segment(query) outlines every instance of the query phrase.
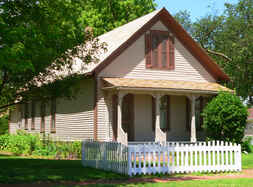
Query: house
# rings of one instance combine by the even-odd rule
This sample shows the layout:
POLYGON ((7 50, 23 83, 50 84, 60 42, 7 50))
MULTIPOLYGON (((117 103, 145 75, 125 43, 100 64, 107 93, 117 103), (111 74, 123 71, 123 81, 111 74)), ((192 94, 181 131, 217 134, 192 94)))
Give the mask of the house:
POLYGON ((82 81, 77 83, 81 85, 81 91, 76 95, 76 99, 70 100, 59 98, 48 103, 34 102, 20 106, 12 112, 9 127, 10 133, 14 133, 20 128, 32 133, 49 133, 53 137, 65 140, 69 138, 78 140, 83 139, 94 139, 100 141, 117 141, 126 144, 132 141, 190 141, 194 142, 204 137, 204 133, 201 129, 202 120, 200 114, 203 107, 209 99, 220 91, 231 91, 217 82, 226 81, 230 79, 207 54, 172 17, 164 8, 146 15, 100 36, 99 40, 108 44, 107 51, 100 55, 98 63, 89 64, 82 81))

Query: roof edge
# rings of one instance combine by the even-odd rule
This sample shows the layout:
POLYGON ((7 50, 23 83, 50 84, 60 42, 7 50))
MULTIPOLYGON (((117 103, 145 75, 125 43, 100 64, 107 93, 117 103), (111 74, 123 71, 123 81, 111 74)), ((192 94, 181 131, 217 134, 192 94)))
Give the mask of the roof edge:
POLYGON ((180 41, 199 62, 206 70, 209 73, 218 81, 219 80, 229 81, 230 79, 227 74, 224 73, 221 69, 218 64, 215 63, 202 47, 200 47, 198 43, 195 41, 193 39, 185 30, 170 14, 165 8, 162 8, 157 14, 146 23, 138 30, 126 41, 115 50, 105 59, 89 73, 97 75, 98 74, 117 57, 132 44, 146 31, 150 28, 160 19, 163 23, 180 41))

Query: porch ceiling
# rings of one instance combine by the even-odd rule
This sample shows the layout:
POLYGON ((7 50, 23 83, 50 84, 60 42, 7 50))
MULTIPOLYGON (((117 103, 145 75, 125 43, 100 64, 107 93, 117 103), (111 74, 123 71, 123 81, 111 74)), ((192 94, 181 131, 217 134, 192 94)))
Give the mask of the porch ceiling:
POLYGON ((184 92, 204 93, 208 93, 213 94, 220 92, 218 91, 226 91, 233 92, 233 90, 227 88, 217 83, 203 82, 178 81, 170 80, 152 80, 140 79, 120 78, 103 78, 104 82, 104 89, 116 89, 147 90, 167 91, 184 92))

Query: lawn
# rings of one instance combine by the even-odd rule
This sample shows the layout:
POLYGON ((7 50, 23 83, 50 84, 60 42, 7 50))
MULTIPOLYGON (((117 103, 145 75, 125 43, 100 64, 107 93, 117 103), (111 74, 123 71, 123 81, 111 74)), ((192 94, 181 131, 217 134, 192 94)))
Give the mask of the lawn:
POLYGON ((245 169, 253 169, 253 153, 249 153, 251 154, 243 154, 242 157, 242 168, 245 169))
MULTIPOLYGON (((228 186, 237 187, 251 187, 253 183, 253 179, 219 179, 217 180, 212 180, 192 181, 172 181, 165 183, 147 183, 131 184, 125 185, 127 184, 120 184, 122 185, 116 184, 105 184, 87 185, 87 187, 133 187, 145 186, 146 187, 203 187, 201 186, 210 187, 230 187, 228 186)), ((80 185, 58 185, 54 187, 83 187, 80 185)))
POLYGON ((63 181, 84 181, 98 179, 108 179, 106 180, 115 179, 123 179, 127 177, 122 175, 110 172, 106 172, 90 168, 84 168, 81 164, 81 160, 57 160, 35 159, 30 159, 19 157, 12 156, 0 155, 0 183, 28 183, 36 181, 58 181, 56 182, 63 181))
MULTIPOLYGON (((90 168, 84 168, 81 164, 81 160, 56 160, 36 159, 32 159, 14 156, 8 156, 0 154, 0 183, 28 183, 40 181, 49 181, 53 182, 70 181, 76 182, 94 180, 99 179, 112 180, 122 180, 127 181, 128 177, 115 173, 102 171, 90 168)), ((242 159, 242 165, 244 169, 253 168, 253 153, 247 155, 243 154, 242 159)), ((182 185, 190 186, 196 183, 204 184, 200 182, 183 182, 182 185)), ((249 180, 243 179, 242 182, 239 180, 230 180, 236 182, 246 185, 249 180)), ((210 186, 213 181, 209 181, 205 183, 210 186)), ((228 180, 224 180, 224 182, 231 182, 228 180)), ((253 184, 253 179, 249 181, 253 184)), ((172 182, 171 185, 177 185, 172 182)), ((146 178, 151 176, 145 176, 146 178)), ((159 184, 162 186, 165 184, 159 184)), ((152 186, 152 184, 149 185, 152 186)))

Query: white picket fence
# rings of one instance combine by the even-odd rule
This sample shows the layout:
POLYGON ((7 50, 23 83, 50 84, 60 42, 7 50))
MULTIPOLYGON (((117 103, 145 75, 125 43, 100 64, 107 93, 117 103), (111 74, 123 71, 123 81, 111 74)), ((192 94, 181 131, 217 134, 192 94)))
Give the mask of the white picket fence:
POLYGON ((87 141, 83 141, 82 144, 82 162, 83 166, 88 167, 90 167, 104 170, 118 172, 116 173, 128 174, 128 150, 127 146, 125 146, 119 143, 115 142, 103 142, 87 141))
POLYGON ((157 143, 149 143, 124 146, 119 143, 107 142, 83 142, 83 165, 106 170, 110 170, 116 172, 130 175, 130 176, 139 174, 172 173, 208 172, 239 171, 241 171, 241 146, 225 142, 200 142, 193 144, 173 142, 157 143))

